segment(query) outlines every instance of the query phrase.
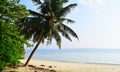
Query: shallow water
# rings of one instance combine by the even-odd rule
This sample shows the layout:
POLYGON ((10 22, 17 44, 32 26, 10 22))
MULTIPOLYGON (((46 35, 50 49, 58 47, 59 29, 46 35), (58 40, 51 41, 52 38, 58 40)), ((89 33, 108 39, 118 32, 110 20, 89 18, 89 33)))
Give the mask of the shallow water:
MULTIPOLYGON (((88 48, 72 49, 64 49, 60 50, 56 48, 57 49, 38 49, 35 54, 34 53, 33 59, 45 60, 60 61, 65 61, 76 62, 91 63, 100 63, 115 64, 120 64, 120 49, 102 49, 88 48)), ((33 50, 31 49, 26 49, 26 53, 25 57, 27 58, 31 52, 33 50)))

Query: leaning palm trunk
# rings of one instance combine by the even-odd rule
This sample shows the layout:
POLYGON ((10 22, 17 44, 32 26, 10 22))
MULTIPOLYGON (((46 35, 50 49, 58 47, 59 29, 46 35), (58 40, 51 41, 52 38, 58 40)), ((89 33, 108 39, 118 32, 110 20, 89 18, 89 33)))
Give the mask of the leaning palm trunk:
POLYGON ((44 38, 43 36, 42 39, 40 39, 31 53, 24 66, 26 66, 28 64, 32 57, 35 52, 40 44, 44 38))

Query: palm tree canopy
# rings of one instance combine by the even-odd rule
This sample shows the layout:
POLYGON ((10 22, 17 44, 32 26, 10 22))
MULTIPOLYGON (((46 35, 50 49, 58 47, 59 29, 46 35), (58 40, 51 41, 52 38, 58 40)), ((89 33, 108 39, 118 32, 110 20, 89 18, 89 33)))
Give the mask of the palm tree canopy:
POLYGON ((74 21, 70 19, 64 17, 69 13, 70 13, 71 10, 77 6, 77 4, 72 4, 65 6, 63 5, 69 1, 67 0, 41 0, 43 1, 39 0, 32 0, 35 4, 36 5, 37 5, 39 12, 37 12, 30 10, 29 11, 32 15, 31 17, 27 17, 19 20, 17 24, 20 28, 21 30, 21 34, 25 35, 25 39, 27 39, 33 37, 33 42, 38 42, 38 40, 40 40, 43 36, 44 38, 43 43, 46 38, 47 40, 47 44, 51 44, 51 42, 53 38, 55 39, 57 44, 59 47, 60 49, 61 45, 61 35, 68 39, 68 40, 72 41, 72 38, 71 40, 70 35, 78 39, 78 37, 76 33, 70 28, 66 25, 63 23, 74 23, 74 21))

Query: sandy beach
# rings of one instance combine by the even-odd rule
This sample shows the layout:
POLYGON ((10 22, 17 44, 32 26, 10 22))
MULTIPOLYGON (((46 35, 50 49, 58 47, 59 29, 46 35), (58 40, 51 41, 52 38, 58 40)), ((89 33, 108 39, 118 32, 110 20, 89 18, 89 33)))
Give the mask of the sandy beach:
MULTIPOLYGON (((32 59, 28 65, 29 66, 23 67, 25 66, 21 67, 19 67, 15 70, 21 72, 120 72, 120 65, 105 64, 94 64, 80 63, 65 62, 56 61, 52 61, 38 60, 34 60, 32 59)), ((24 64, 26 60, 26 59, 22 60, 21 59, 21 63, 24 64)))

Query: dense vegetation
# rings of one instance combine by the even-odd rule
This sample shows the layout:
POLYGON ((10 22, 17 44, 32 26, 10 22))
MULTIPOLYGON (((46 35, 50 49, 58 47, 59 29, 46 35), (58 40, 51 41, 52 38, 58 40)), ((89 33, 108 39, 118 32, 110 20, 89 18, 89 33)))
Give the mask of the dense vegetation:
POLYGON ((20 4, 19 5, 19 0, 0 0, 0 72, 5 68, 3 67, 10 66, 17 66, 15 65, 19 64, 19 59, 24 57, 25 52, 24 49, 24 44, 28 44, 26 40, 24 40, 24 36, 20 36, 19 29, 15 24, 16 21, 20 18, 21 18, 25 17, 29 15, 28 11, 27 11, 25 6, 20 4))

